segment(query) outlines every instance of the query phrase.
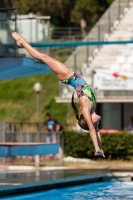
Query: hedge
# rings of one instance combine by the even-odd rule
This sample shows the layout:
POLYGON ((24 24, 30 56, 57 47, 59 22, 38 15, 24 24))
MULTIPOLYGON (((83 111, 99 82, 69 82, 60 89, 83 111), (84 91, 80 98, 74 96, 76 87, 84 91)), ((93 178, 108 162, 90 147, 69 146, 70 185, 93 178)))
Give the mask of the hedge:
MULTIPOLYGON (((101 133, 102 143, 103 149, 107 160, 108 159, 113 159, 132 160, 133 158, 133 134, 125 132, 121 133, 101 133)), ((89 134, 81 132, 82 133, 76 132, 65 132, 64 134, 64 138, 65 154, 73 157, 80 158, 88 158, 93 159, 95 150, 89 134)))

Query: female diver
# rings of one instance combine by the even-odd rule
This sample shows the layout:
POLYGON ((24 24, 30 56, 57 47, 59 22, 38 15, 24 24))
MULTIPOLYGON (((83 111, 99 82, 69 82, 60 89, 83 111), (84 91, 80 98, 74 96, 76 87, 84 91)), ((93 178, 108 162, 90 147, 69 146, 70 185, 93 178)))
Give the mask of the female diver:
POLYGON ((18 46, 22 46, 28 51, 31 56, 46 63, 52 71, 56 73, 59 80, 63 83, 68 84, 74 87, 77 93, 77 95, 79 99, 79 103, 81 107, 82 113, 80 116, 78 110, 74 101, 74 94, 72 97, 72 106, 74 110, 75 115, 78 121, 79 126, 85 130, 89 130, 91 138, 93 142, 95 150, 95 156, 101 156, 105 157, 102 148, 100 133, 98 128, 98 124, 100 120, 100 116, 99 116, 95 113, 96 105, 96 99, 94 93, 92 89, 84 80, 80 75, 72 70, 67 66, 59 61, 58 61, 51 57, 38 51, 34 48, 21 36, 16 32, 13 32, 12 35, 13 37, 16 41, 18 46))

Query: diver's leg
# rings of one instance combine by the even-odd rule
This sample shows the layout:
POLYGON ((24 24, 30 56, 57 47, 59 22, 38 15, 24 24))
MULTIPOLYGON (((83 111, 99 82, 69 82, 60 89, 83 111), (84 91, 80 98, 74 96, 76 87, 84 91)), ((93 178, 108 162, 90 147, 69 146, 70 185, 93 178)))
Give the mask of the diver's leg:
POLYGON ((14 32, 13 31, 12 35, 17 42, 17 43, 19 46, 23 46, 29 53, 30 55, 36 59, 41 60, 47 64, 51 70, 53 70, 57 75, 60 80, 63 80, 73 75, 73 71, 71 71, 69 67, 57 60, 49 56, 38 51, 34 48, 21 36, 18 33, 14 32))

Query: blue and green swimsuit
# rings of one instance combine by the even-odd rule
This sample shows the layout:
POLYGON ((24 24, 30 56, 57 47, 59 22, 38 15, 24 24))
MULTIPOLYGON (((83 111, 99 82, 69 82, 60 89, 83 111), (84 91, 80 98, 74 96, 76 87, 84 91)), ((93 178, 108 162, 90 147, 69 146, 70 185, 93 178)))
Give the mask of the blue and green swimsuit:
POLYGON ((74 87, 77 93, 79 99, 82 96, 86 96, 92 103, 93 108, 96 108, 96 98, 94 94, 94 91, 92 89, 85 81, 77 72, 73 72, 75 73, 70 77, 62 81, 62 83, 70 85, 74 87))

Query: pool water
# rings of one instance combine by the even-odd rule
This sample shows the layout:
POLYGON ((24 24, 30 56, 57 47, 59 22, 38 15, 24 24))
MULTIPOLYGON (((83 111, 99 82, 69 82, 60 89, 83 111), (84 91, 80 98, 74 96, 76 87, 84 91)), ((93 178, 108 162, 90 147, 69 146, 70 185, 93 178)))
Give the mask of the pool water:
POLYGON ((55 189, 54 189, 47 191, 32 193, 24 195, 12 196, 13 197, 1 198, 4 200, 6 199, 11 200, 35 200, 33 199, 40 200, 133 200, 133 183, 131 182, 101 182, 99 183, 87 184, 78 186, 55 189))

